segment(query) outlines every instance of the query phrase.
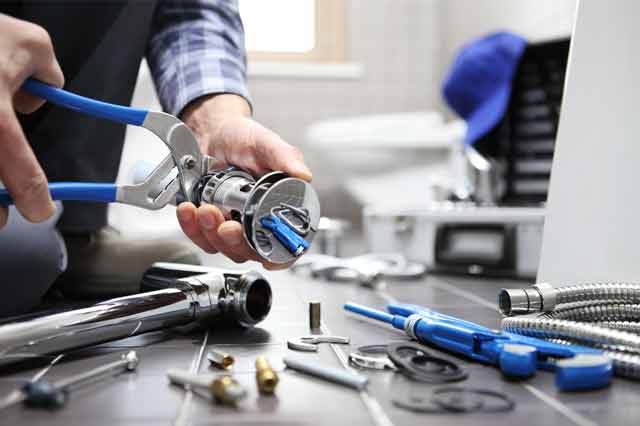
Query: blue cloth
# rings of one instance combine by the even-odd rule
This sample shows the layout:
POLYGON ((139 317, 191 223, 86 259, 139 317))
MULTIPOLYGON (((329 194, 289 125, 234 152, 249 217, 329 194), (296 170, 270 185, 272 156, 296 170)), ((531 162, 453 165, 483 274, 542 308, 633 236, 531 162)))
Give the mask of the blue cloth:
POLYGON ((178 115, 188 103, 204 95, 218 93, 231 93, 239 95, 250 101, 250 96, 246 84, 246 57, 244 45, 244 30, 239 14, 237 0, 161 0, 158 4, 154 19, 147 51, 147 59, 163 109, 172 115, 178 115))
POLYGON ((472 145, 490 131, 502 118, 507 108, 511 92, 513 77, 527 42, 523 37, 507 32, 497 32, 474 40, 463 47, 454 61, 444 82, 442 90, 443 96, 450 107, 462 118, 467 122, 467 131, 464 141, 465 145, 472 145))

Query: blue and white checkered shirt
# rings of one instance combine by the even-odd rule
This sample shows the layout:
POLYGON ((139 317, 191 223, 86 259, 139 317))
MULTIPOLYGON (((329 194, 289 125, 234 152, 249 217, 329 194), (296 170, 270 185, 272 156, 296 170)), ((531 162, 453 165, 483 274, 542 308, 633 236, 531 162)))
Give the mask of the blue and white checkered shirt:
POLYGON ((246 56, 244 46, 244 30, 239 14, 237 0, 160 0, 157 7, 147 52, 147 58, 161 103, 165 111, 177 116, 190 102, 204 95, 216 93, 231 93, 239 95, 250 101, 250 97, 246 84, 246 56))

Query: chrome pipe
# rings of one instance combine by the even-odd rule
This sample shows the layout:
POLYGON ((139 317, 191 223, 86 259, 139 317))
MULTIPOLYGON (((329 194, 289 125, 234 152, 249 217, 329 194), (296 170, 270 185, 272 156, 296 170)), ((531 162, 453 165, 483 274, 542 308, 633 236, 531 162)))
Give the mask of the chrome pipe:
POLYGON ((0 327, 0 365, 50 354, 58 354, 70 350, 98 344, 162 329, 188 324, 193 322, 229 319, 242 326, 249 327, 261 322, 270 311, 272 293, 268 281, 256 272, 238 273, 211 269, 208 273, 175 279, 169 288, 108 300, 89 307, 41 317, 22 322, 10 323, 0 327))

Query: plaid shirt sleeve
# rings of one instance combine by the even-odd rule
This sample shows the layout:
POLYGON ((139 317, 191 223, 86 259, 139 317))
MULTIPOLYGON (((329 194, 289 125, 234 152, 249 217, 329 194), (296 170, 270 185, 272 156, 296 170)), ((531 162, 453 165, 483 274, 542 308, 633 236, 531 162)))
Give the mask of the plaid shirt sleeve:
POLYGON ((246 56, 244 46, 244 30, 239 14, 237 0, 160 0, 155 15, 147 51, 147 59, 161 103, 165 111, 177 116, 188 103, 204 95, 218 93, 231 93, 239 95, 250 101, 250 96, 246 84, 246 56))

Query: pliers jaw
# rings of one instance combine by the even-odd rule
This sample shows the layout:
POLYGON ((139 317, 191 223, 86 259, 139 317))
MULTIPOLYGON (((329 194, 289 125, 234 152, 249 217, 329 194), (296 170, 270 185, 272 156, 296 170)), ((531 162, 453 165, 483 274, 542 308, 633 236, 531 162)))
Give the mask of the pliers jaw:
MULTIPOLYGON (((180 120, 172 115, 161 112, 149 111, 141 127, 146 128, 160 138, 168 148, 170 152, 169 156, 172 160, 173 166, 168 171, 167 158, 164 159, 160 166, 155 169, 149 177, 153 179, 156 184, 163 180, 175 166, 177 172, 176 179, 178 183, 178 189, 172 183, 168 189, 176 195, 180 191, 184 201, 194 202, 193 189, 198 183, 202 176, 207 173, 210 162, 201 152, 198 142, 191 130, 180 120)), ((165 205, 169 202, 168 195, 161 198, 165 205)))

